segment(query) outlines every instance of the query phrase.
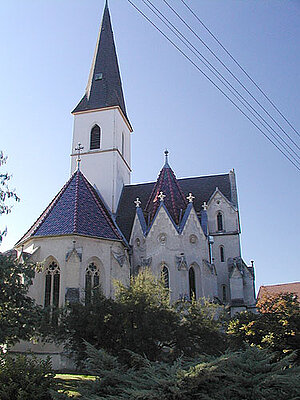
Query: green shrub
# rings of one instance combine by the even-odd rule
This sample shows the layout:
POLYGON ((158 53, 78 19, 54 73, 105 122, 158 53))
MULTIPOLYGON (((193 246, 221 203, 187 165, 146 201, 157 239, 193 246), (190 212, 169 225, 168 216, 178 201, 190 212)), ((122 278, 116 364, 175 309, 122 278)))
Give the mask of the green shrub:
POLYGON ((52 370, 50 359, 42 360, 30 355, 18 355, 14 356, 5 354, 0 356, 0 400, 49 400, 52 398, 50 394, 50 389, 54 387, 54 377, 55 375, 52 370))

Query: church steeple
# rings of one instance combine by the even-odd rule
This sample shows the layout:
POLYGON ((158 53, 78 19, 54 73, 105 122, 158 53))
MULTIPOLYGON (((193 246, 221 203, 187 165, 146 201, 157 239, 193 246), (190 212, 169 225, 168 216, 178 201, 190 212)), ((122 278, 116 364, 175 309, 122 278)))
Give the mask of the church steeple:
POLYGON ((85 94, 79 103, 71 113, 74 113, 99 109, 114 106, 119 106, 121 109, 125 117, 127 118, 124 98, 118 63, 113 34, 109 10, 108 5, 106 1, 95 51, 87 85, 85 94))

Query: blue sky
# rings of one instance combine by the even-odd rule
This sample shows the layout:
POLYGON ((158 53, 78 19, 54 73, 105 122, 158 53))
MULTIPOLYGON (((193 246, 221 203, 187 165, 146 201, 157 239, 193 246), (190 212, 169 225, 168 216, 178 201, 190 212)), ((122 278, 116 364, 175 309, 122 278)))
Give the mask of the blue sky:
MULTIPOLYGON (((237 179, 242 231, 242 251, 245 261, 256 260, 256 286, 300 280, 298 247, 299 236, 300 173, 191 65, 132 8, 126 0, 110 0, 110 8, 122 77, 128 114, 134 129, 132 137, 132 182, 154 181, 163 163, 163 152, 166 147, 170 150, 170 164, 178 177, 184 177, 227 172, 235 167, 237 179)), ((0 124, 1 148, 9 158, 5 169, 14 175, 11 181, 21 199, 8 216, 1 216, 0 229, 7 225, 8 233, 1 247, 2 251, 12 246, 32 224, 69 177, 72 128, 73 120, 70 113, 84 93, 103 10, 103 0, 51 0, 13 0, 2 3, 0 28, 1 46, 0 78, 2 93, 0 100, 0 124)), ((190 0, 189 4, 208 26, 262 87, 296 128, 300 130, 299 98, 300 72, 300 1, 282 1, 190 0)), ((207 34, 184 10, 179 0, 171 2, 180 11, 193 27, 215 50, 219 51, 207 34)), ((162 0, 152 0, 161 8, 162 0)), ((133 0, 140 7, 141 0, 133 0)))

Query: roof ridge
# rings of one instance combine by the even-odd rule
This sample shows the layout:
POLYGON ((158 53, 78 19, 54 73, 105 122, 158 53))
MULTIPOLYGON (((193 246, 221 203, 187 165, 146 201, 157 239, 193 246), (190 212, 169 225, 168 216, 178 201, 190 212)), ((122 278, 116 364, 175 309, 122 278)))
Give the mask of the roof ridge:
POLYGON ((122 240, 122 239, 118 230, 112 221, 112 216, 110 219, 107 214, 108 211, 105 205, 100 203, 98 195, 96 196, 94 189, 91 185, 90 183, 87 179, 83 174, 81 174, 85 183, 87 188, 93 197, 99 209, 104 211, 104 216, 106 220, 109 224, 113 230, 116 235, 122 240))
POLYGON ((48 215, 49 215, 51 211, 67 188, 77 171, 75 171, 69 179, 64 185, 58 193, 53 199, 50 203, 42 212, 37 219, 26 232, 16 244, 20 243, 22 241, 28 237, 29 237, 35 234, 35 233, 40 227, 43 223, 48 215))
POLYGON ((77 230, 78 226, 78 203, 79 185, 79 178, 81 173, 79 169, 78 168, 76 177, 75 194, 74 211, 73 231, 74 234, 77 230))

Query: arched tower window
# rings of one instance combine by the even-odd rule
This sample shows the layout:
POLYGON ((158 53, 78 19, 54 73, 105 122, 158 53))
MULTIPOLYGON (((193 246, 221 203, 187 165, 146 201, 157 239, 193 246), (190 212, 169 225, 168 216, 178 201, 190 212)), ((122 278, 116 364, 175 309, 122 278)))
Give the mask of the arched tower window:
POLYGON ((161 271, 161 278, 163 282, 165 288, 168 289, 169 289, 169 271, 166 265, 163 265, 161 271))
POLYGON ((92 292, 100 287, 100 274, 99 269, 93 262, 91 263, 90 263, 86 269, 85 280, 85 304, 89 304, 90 303, 92 299, 92 292))
POLYGON ((121 153, 123 157, 125 153, 125 139, 124 132, 122 132, 122 136, 121 149, 121 153))
POLYGON ((194 267, 190 267, 189 272, 189 295, 191 300, 194 297, 196 297, 196 285, 195 272, 194 267))
POLYGON ((217 217, 217 230, 219 231, 223 231, 224 229, 223 220, 223 216, 221 212, 218 212, 217 217))
POLYGON ((90 149, 92 150, 96 149, 100 149, 100 141, 101 131, 99 126, 98 125, 94 125, 91 131, 90 138, 90 149))
POLYGON ((220 261, 223 262, 225 261, 224 248, 223 246, 220 246, 219 250, 220 248, 220 261))
POLYGON ((55 261, 52 261, 46 269, 45 274, 46 274, 45 279, 45 290, 44 305, 45 307, 52 306, 56 308, 59 306, 59 301, 60 279, 60 271, 59 267, 55 261))

